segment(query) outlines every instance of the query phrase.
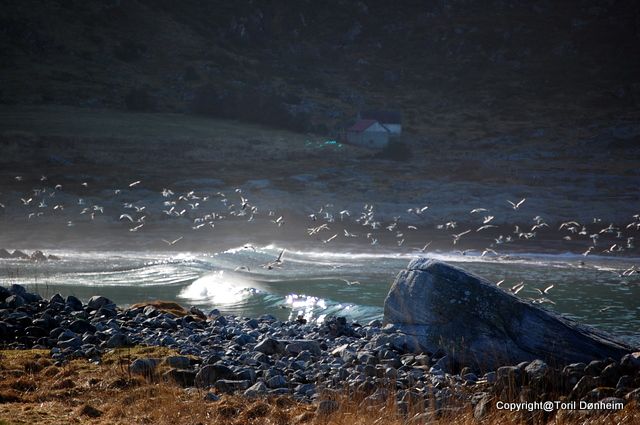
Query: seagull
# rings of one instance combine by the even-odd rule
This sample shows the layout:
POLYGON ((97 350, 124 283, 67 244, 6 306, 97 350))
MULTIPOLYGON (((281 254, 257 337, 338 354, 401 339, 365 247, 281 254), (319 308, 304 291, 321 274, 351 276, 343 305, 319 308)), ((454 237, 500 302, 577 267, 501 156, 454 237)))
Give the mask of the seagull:
POLYGON ((343 281, 348 285, 359 285, 360 283, 360 282, 356 280, 352 281, 350 281, 346 279, 340 279, 343 281))
POLYGON ((334 239, 339 235, 337 233, 325 240, 323 240, 323 243, 328 243, 334 239))
POLYGON ((234 269, 235 272, 240 271, 245 271, 250 272, 250 268, 246 266, 239 266, 234 269))
POLYGON ((555 286, 552 284, 543 290, 537 289, 539 288, 534 288, 540 295, 544 295, 548 294, 548 292, 555 286))
POLYGON ((425 244, 423 248, 420 249, 420 252, 426 252, 426 249, 431 245, 432 241, 429 241, 429 242, 425 244))
POLYGON ((581 254, 586 257, 588 255, 589 255, 594 248, 594 246, 590 246, 584 253, 581 254))
POLYGON ((494 219, 494 216, 490 215, 488 215, 483 217, 483 224, 487 224, 494 219))
POLYGON ((271 220, 273 223, 278 225, 278 227, 280 227, 284 224, 283 217, 284 216, 280 216, 275 220, 271 220))
POLYGON ((506 279, 503 279, 499 281, 494 284, 499 287, 505 280, 506 279))
POLYGON ((514 203, 512 201, 508 200, 507 201, 512 207, 514 210, 518 210, 521 205, 525 202, 526 198, 524 198, 519 201, 520 202, 514 203))
POLYGON ((485 208, 475 208, 470 211, 471 214, 482 212, 488 212, 489 210, 485 208))
POLYGON ((454 234, 452 235, 453 239, 453 244, 455 245, 461 237, 470 232, 471 232, 471 230, 467 230, 463 232, 458 234, 454 234))
POLYGON ((142 223, 134 227, 129 229, 130 232, 136 232, 145 225, 143 224, 145 223, 142 223))
POLYGON ((481 255, 481 257, 483 257, 488 254, 490 253, 496 255, 497 257, 498 253, 494 250, 489 248, 485 248, 481 255))
POLYGON ((172 241, 168 241, 164 239, 161 240, 166 243, 170 246, 172 246, 176 244, 178 242, 183 239, 183 236, 180 236, 180 237, 172 241))
POLYGON ((129 184, 129 187, 133 187, 141 183, 141 181, 139 180, 137 181, 135 181, 129 184))
POLYGON ((128 214, 121 214, 118 220, 127 219, 131 222, 134 222, 133 218, 128 214))
POLYGON ((480 227, 475 231, 478 232, 479 232, 483 230, 491 228, 495 228, 499 226, 487 224, 480 227))
POLYGON ((285 249, 282 249, 282 250, 278 256, 277 259, 272 262, 268 263, 262 265, 263 268, 268 268, 266 269, 271 270, 275 267, 279 267, 281 266, 283 262, 282 258, 285 251, 285 249))

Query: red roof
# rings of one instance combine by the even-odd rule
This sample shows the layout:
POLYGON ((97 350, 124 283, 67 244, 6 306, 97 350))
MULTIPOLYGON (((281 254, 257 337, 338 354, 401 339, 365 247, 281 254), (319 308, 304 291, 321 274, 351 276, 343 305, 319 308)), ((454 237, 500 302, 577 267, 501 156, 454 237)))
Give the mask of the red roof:
POLYGON ((361 119, 356 122, 353 126, 348 129, 348 131, 355 132, 362 132, 377 122, 376 120, 370 119, 361 119))

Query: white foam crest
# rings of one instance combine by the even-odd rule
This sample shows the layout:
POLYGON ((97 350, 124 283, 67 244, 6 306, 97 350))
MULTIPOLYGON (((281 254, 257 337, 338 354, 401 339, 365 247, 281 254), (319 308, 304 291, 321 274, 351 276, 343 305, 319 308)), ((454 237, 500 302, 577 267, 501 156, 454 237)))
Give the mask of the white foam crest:
POLYGON ((256 282, 246 278, 223 271, 218 271, 203 276, 197 279, 181 291, 178 295, 178 297, 195 301, 208 301, 217 304, 235 304, 250 296, 257 291, 256 282))

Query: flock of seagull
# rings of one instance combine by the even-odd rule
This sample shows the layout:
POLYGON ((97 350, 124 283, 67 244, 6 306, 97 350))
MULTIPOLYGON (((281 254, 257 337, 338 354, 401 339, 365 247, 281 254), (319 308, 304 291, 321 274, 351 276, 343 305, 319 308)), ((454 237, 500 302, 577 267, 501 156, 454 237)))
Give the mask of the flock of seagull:
MULTIPOLYGON (((74 227, 78 222, 89 223, 99 219, 118 222, 130 232, 143 232, 150 220, 175 219, 188 224, 192 230, 214 229, 221 220, 242 220, 251 222, 262 216, 266 217, 265 222, 277 228, 285 226, 285 215, 272 210, 263 211, 248 199, 242 188, 236 188, 228 195, 221 191, 209 194, 192 191, 177 193, 165 187, 160 192, 162 203, 160 211, 152 211, 152 201, 133 200, 136 191, 144 185, 141 180, 133 181, 121 189, 111 189, 107 204, 96 203, 89 182, 76 183, 68 193, 61 183, 50 183, 46 176, 42 176, 35 187, 15 200, 5 199, 0 193, 0 218, 8 203, 14 201, 29 220, 37 220, 46 216, 63 217, 68 227, 74 227), (114 211, 114 205, 121 206, 114 211)), ((416 223, 426 222, 429 205, 420 205, 409 208, 402 214, 385 221, 377 217, 374 203, 366 203, 359 212, 346 209, 338 210, 331 204, 325 204, 316 209, 308 207, 306 235, 326 245, 337 240, 352 241, 358 239, 369 245, 378 245, 390 238, 398 248, 408 246, 407 240, 415 241, 419 236, 410 235, 420 229, 416 223)), ((495 214, 499 213, 499 208, 493 212, 488 208, 478 207, 469 210, 469 217, 461 222, 450 220, 435 225, 435 231, 450 233, 452 249, 459 248, 464 240, 473 239, 475 245, 484 241, 485 248, 456 250, 461 256, 476 253, 481 257, 505 258, 499 251, 508 244, 533 240, 543 231, 552 231, 551 225, 537 214, 527 226, 521 223, 509 230, 507 225, 497 223, 495 214)), ((634 214, 628 223, 621 225, 603 225, 601 219, 595 218, 587 224, 574 220, 561 223, 557 229, 563 241, 585 241, 586 245, 581 253, 585 257, 592 254, 613 255, 634 250, 635 235, 640 229, 640 214, 634 214)), ((526 197, 515 201, 506 199, 504 208, 513 210, 524 217, 526 213, 526 197)), ((157 241, 172 247, 189 238, 186 234, 161 239, 157 241)), ((261 266, 270 270, 283 266, 283 249, 276 259, 261 266)), ((617 273, 624 278, 640 272, 640 268, 635 266, 617 273)), ((535 302, 553 302, 546 298, 552 286, 538 291, 540 296, 535 302)), ((417 253, 425 253, 433 241, 423 242, 412 250, 417 253)), ((510 291, 516 294, 524 287, 524 283, 511 287, 510 291)), ((24 176, 14 176, 16 183, 25 182, 24 176)), ((360 283, 345 281, 349 285, 360 283)))

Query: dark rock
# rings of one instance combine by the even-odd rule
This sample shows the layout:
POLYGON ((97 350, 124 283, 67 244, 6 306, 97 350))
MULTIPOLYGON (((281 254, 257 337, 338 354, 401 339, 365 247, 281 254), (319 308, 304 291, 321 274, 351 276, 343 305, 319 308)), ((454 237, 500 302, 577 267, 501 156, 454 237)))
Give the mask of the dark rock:
POLYGON ((12 254, 11 253, 11 258, 18 259, 29 259, 29 255, 19 250, 14 250, 12 254))
POLYGON ((27 291, 25 287, 19 284, 11 284, 9 288, 9 292, 14 295, 18 295, 21 296, 26 295, 27 291))
POLYGON ((85 320, 79 319, 72 322, 68 327, 68 329, 74 332, 79 334, 83 334, 86 332, 93 333, 96 331, 96 327, 87 321, 85 320))
POLYGON ((15 309, 22 306, 26 304, 26 303, 23 297, 19 295, 12 295, 5 299, 5 304, 6 304, 8 308, 15 309))
POLYGON ((319 344, 317 341, 309 340, 294 340, 287 343, 285 347, 286 352, 292 355, 297 355, 304 351, 309 351, 314 355, 319 356, 322 352, 319 344))
POLYGON ((318 404, 316 409, 316 413, 320 418, 325 417, 330 415, 338 410, 340 406, 338 402, 334 400, 321 400, 318 404))
POLYGON ((619 358, 631 351, 631 347, 609 335, 577 323, 529 303, 483 279, 468 273, 463 270, 438 261, 420 258, 411 262, 406 270, 399 273, 384 303, 384 322, 393 324, 416 343, 421 351, 433 352, 444 344, 451 351, 456 353, 456 358, 460 363, 486 370, 495 369, 501 365, 533 360, 539 358, 551 364, 558 365, 609 357, 619 358))
POLYGON ((7 298, 12 295, 10 291, 6 288, 2 286, 0 286, 0 303, 5 301, 6 299, 7 298))
POLYGON ((623 369, 624 369, 626 373, 631 373, 631 374, 635 372, 640 371, 640 351, 638 352, 630 353, 622 357, 620 364, 623 369))
POLYGON ((110 336, 107 341, 106 341, 101 345, 105 348, 120 348, 125 347, 131 345, 131 342, 127 335, 121 333, 117 333, 110 336))
POLYGON ((68 296, 65 301, 65 304, 73 310, 78 311, 82 310, 83 306, 82 302, 76 297, 72 295, 68 296))
POLYGON ((259 342, 254 348, 255 351, 261 352, 268 355, 280 354, 284 353, 285 349, 285 343, 272 338, 266 338, 259 342))
POLYGON ((225 366, 221 365, 213 364, 215 365, 206 365, 201 368, 197 373, 195 378, 195 382, 198 387, 207 387, 213 385, 217 381, 221 379, 235 379, 235 375, 233 371, 229 368, 225 366))
POLYGON ((251 385, 249 381, 243 380, 238 380, 220 379, 215 382, 213 386, 217 391, 230 394, 233 393, 247 390, 251 385))
POLYGON ((479 399, 475 405, 473 413, 474 417, 477 421, 480 421, 486 417, 490 410, 492 405, 491 400, 492 400, 490 394, 484 393, 479 399))
POLYGON ((257 382, 246 390, 244 392, 244 396, 248 398, 254 398, 267 394, 269 390, 265 383, 261 381, 260 381, 258 382, 257 382))
POLYGON ((5 249, 4 248, 0 248, 0 259, 7 259, 12 258, 11 254, 5 249))
POLYGON ((165 358, 164 362, 168 365, 173 368, 180 369, 187 369, 191 366, 191 361, 189 357, 183 356, 169 356, 165 358))
POLYGON ((56 293, 49 299, 49 303, 52 304, 64 305, 65 303, 65 301, 62 295, 58 293, 56 293))
POLYGON ((207 401, 211 402, 215 402, 220 400, 220 396, 216 395, 215 393, 207 392, 204 397, 204 400, 207 401))
POLYGON ((614 363, 607 366, 603 369, 600 375, 600 378, 602 382, 602 385, 609 386, 615 386, 619 380, 621 376, 618 365, 614 363))
POLYGON ((38 250, 35 250, 29 257, 29 259, 33 261, 47 261, 47 258, 42 251, 38 250))
POLYGON ((130 364, 129 369, 130 373, 140 375, 149 376, 153 375, 158 363, 158 359, 146 358, 137 358, 130 364))
POLYGON ((281 375, 276 375, 267 380, 266 385, 270 388, 282 388, 287 386, 287 380, 281 375))
POLYGON ((103 296, 96 295, 96 296, 91 297, 87 304, 87 307, 91 310, 98 310, 104 307, 108 307, 113 306, 113 309, 115 309, 115 304, 109 299, 103 296))
POLYGON ((164 379, 175 383, 183 387, 191 387, 195 385, 196 372, 192 370, 182 369, 170 369, 162 375, 164 379))
POLYGON ((571 392, 569 396, 569 400, 579 400, 583 398, 588 392, 597 387, 600 383, 599 379, 595 377, 587 375, 581 378, 574 387, 571 392))
POLYGON ((593 360, 586 366, 584 372, 588 375, 593 376, 597 376, 601 373, 605 366, 604 362, 600 360, 593 360))

